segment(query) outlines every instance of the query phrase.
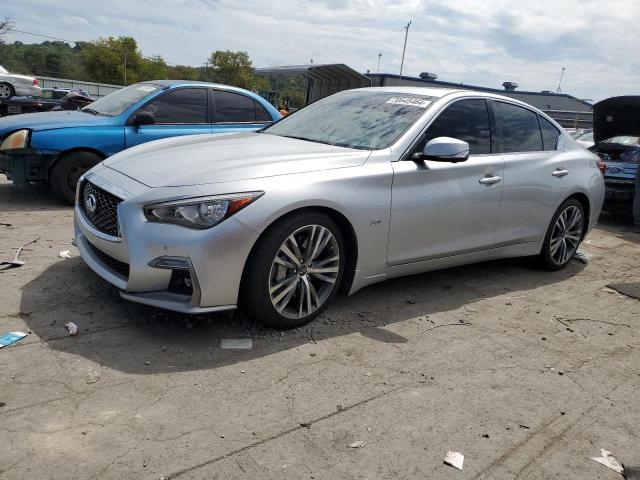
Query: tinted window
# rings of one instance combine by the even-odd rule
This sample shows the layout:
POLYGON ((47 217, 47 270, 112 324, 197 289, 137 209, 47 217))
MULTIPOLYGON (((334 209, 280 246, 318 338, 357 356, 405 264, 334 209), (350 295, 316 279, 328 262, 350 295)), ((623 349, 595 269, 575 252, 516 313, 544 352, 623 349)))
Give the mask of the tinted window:
MULTIPOLYGON (((544 118, 539 116, 540 126, 542 134, 543 146, 545 151, 554 150, 557 148, 558 139, 560 134, 559 130, 552 124, 544 118)), ((587 138, 579 138, 582 140, 587 140, 587 138)))
POLYGON ((502 151, 506 153, 513 152, 522 152, 539 151, 543 150, 540 129, 537 118, 537 114, 529 110, 514 105, 501 102, 494 102, 493 107, 497 128, 501 132, 502 140, 502 151))
POLYGON ((153 114, 156 124, 187 124, 206 123, 207 111, 207 93, 206 89, 200 88, 184 88, 167 92, 140 109, 140 112, 147 112, 153 114))
POLYGON ((465 141, 470 145, 470 154, 486 154, 491 153, 491 131, 488 110, 485 100, 465 100, 459 101, 448 107, 437 117, 427 130, 425 142, 438 137, 450 137, 465 141))
POLYGON ((214 95, 215 97, 216 111, 215 122, 254 122, 256 118, 256 108, 253 99, 242 95, 229 92, 215 91, 214 95))
POLYGON ((254 101, 255 107, 255 119, 258 121, 271 121, 273 120, 271 116, 267 110, 261 105, 257 102, 254 101))

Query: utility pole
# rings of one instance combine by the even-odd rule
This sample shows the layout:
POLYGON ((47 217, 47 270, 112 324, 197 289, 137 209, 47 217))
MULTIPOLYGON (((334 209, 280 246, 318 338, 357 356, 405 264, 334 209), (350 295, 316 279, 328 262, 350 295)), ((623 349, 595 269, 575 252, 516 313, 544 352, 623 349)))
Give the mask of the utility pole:
POLYGON ((378 62, 376 74, 379 74, 381 59, 382 55, 381 51, 378 55, 378 62))
POLYGON ((401 63, 400 72, 400 78, 402 75, 403 67, 405 54, 407 42, 409 28, 410 28, 412 22, 409 20, 408 24, 404 27, 406 31, 405 33, 405 37, 403 50, 401 63))
POLYGON ((124 48, 124 86, 128 85, 127 84, 127 48, 125 43, 124 48))
POLYGON ((561 84, 565 70, 565 67, 562 67, 561 74, 559 81, 558 86, 556 93, 559 94, 561 93, 561 84))

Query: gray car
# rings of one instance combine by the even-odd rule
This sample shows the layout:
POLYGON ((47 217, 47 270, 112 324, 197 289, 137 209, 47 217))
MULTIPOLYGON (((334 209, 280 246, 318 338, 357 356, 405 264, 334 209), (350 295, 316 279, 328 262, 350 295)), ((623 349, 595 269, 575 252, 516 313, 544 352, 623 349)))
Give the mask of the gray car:
POLYGON ((394 277, 492 259, 536 255, 543 267, 554 271, 565 266, 599 216, 604 196, 603 167, 597 156, 585 150, 548 116, 521 102, 494 94, 431 88, 385 87, 344 91, 311 104, 259 132, 216 136, 206 135, 156 141, 118 153, 92 169, 79 182, 75 212, 75 240, 83 259, 96 273, 120 289, 124 299, 188 314, 242 308, 247 315, 276 327, 295 327, 310 321, 323 310, 339 290, 352 294, 367 285, 394 277))
POLYGON ((8 72, 4 67, 0 66, 0 100, 6 100, 14 96, 28 96, 39 97, 42 92, 37 78, 30 76, 21 75, 8 72))

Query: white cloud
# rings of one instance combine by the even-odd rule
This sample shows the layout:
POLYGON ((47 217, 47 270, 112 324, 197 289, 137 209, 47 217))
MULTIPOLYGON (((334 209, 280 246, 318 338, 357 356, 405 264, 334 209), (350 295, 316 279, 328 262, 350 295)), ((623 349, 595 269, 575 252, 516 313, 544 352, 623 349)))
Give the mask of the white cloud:
MULTIPOLYGON (((89 40, 101 36, 131 35, 136 38, 145 55, 161 54, 168 62, 201 65, 212 51, 218 49, 247 50, 257 66, 307 63, 312 57, 316 63, 342 62, 362 71, 376 68, 379 52, 383 52, 381 72, 398 73, 406 21, 412 19, 404 72, 415 76, 422 71, 436 72, 442 80, 498 87, 505 79, 518 82, 522 90, 555 90, 562 65, 567 68, 563 90, 578 97, 599 99, 614 95, 640 93, 637 86, 640 73, 640 30, 637 26, 640 10, 637 0, 613 0, 605 3, 593 0, 538 0, 534 2, 518 0, 456 0, 445 4, 437 0, 401 0, 393 2, 377 0, 322 0, 318 1, 274 0, 162 0, 148 1, 112 0, 105 2, 77 0, 71 4, 56 4, 56 18, 68 18, 61 23, 42 13, 50 10, 50 2, 43 0, 25 0, 5 6, 4 13, 17 21, 17 29, 75 40, 89 40)), ((40 41, 37 37, 19 36, 22 41, 40 41)))

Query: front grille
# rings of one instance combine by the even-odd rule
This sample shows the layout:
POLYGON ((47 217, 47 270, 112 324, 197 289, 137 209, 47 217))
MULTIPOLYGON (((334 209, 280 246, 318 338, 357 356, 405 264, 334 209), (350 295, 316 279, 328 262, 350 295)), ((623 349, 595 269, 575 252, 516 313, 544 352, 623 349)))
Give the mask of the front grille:
POLYGON ((90 247, 92 251, 106 266, 112 270, 128 279, 129 275, 129 264, 120 261, 110 256, 104 252, 99 249, 89 242, 87 242, 90 247))
POLYGON ((108 235, 115 237, 119 237, 117 207, 122 200, 114 195, 98 187, 87 181, 85 181, 81 187, 79 202, 86 217, 97 230, 108 235))

